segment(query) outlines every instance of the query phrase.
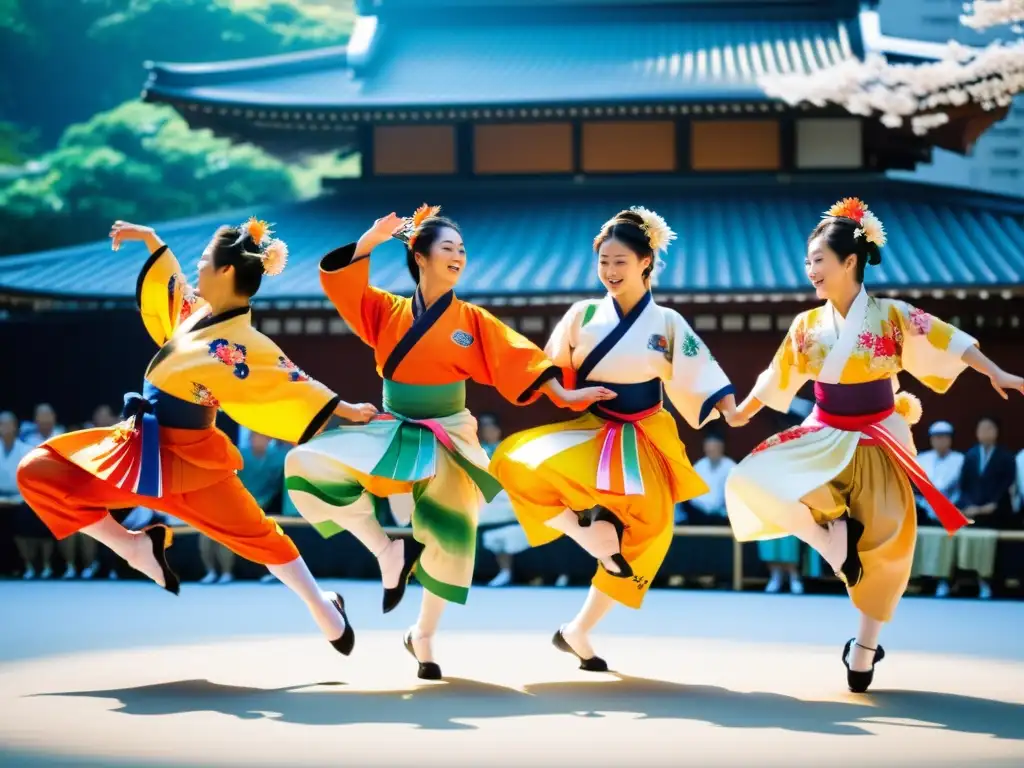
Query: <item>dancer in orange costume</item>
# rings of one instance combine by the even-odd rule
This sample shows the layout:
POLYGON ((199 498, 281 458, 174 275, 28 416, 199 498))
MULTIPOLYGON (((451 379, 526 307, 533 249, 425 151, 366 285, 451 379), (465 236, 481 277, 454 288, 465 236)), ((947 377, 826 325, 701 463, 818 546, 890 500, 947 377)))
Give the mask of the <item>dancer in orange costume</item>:
POLYGON ((181 583, 166 561, 165 552, 172 539, 170 529, 158 525, 136 534, 125 529, 108 514, 109 509, 144 505, 179 518, 246 559, 263 565, 304 600, 323 633, 339 653, 350 654, 355 640, 339 594, 321 592, 291 539, 264 513, 236 477, 243 460, 229 438, 213 426, 218 408, 251 429, 290 442, 303 442, 319 432, 333 413, 354 421, 366 421, 377 411, 372 405, 350 405, 294 366, 275 344, 252 327, 249 302, 265 276, 280 274, 288 255, 284 242, 271 238, 267 224, 252 219, 242 227, 220 227, 198 261, 199 292, 188 286, 176 258, 152 229, 118 221, 110 231, 115 252, 124 241, 144 241, 151 253, 138 278, 136 296, 144 325, 160 348, 148 367, 142 393, 126 394, 123 421, 113 427, 83 430, 52 438, 23 459, 16 474, 19 488, 26 501, 59 539, 80 531, 112 549, 134 567, 176 595, 181 583))

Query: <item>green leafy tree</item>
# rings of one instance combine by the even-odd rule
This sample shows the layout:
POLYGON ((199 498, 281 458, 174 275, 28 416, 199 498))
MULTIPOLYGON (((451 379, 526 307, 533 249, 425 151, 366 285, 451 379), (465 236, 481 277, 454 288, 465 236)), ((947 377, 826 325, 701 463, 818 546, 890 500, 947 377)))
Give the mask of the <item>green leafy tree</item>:
POLYGON ((145 83, 144 61, 151 60, 199 62, 261 57, 346 42, 354 19, 352 6, 303 0, 299 2, 232 0, 0 0, 0 50, 5 61, 16 63, 19 76, 0 78, 0 119, 40 130, 43 143, 52 145, 67 126, 137 97, 145 83))
POLYGON ((0 240, 2 253, 16 253, 102 239, 114 218, 147 221, 193 216, 226 209, 294 199, 298 194, 293 172, 285 164, 250 145, 236 145, 205 130, 193 131, 172 108, 138 103, 126 104, 66 130, 56 149, 38 159, 39 170, 16 179, 0 191, 0 229, 13 235, 0 240))

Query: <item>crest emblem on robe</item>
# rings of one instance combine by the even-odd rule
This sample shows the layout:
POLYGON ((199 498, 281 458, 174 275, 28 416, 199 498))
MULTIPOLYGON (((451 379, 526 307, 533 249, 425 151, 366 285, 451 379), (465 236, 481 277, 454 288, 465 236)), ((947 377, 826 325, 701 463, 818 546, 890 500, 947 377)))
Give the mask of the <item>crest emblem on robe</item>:
POLYGON ((664 355, 667 357, 670 352, 670 346, 666 337, 659 334, 654 334, 649 337, 647 345, 649 349, 664 355))
POLYGON ((453 342, 462 347, 467 348, 473 344, 474 338, 470 333, 461 330, 457 330, 452 334, 451 338, 453 342))

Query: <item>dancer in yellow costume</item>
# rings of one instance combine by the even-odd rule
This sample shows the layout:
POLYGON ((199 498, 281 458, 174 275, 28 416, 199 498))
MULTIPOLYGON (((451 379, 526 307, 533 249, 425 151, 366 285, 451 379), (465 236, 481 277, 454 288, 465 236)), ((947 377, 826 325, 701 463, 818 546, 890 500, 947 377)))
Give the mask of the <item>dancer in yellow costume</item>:
POLYGON ((545 351, 577 386, 602 386, 617 393, 614 399, 594 404, 588 413, 572 421, 536 428, 509 437, 498 448, 489 467, 504 487, 532 546, 539 546, 567 534, 601 563, 583 608, 573 621, 561 627, 552 640, 556 647, 579 658, 582 670, 605 671, 608 665, 592 649, 588 635, 615 602, 638 609, 673 540, 674 504, 702 495, 709 490, 688 460, 673 417, 662 407, 664 390, 689 425, 697 429, 722 413, 728 421, 735 409, 734 388, 705 345, 677 312, 653 302, 651 278, 660 261, 657 255, 675 236, 660 215, 635 207, 607 221, 594 241, 599 276, 608 293, 603 299, 575 303, 554 330, 545 351))
POLYGON ((775 539, 792 534, 816 549, 848 587, 851 600, 861 613, 860 629, 842 650, 850 691, 863 692, 871 685, 875 664, 885 656, 878 639, 883 623, 890 620, 910 578, 916 538, 916 514, 912 481, 951 535, 969 521, 930 482, 916 460, 910 426, 920 418, 920 402, 898 390, 897 374, 905 371, 933 390, 944 394, 967 365, 987 375, 1004 398, 1006 389, 1024 390, 1024 379, 1005 372, 981 353, 973 337, 899 300, 870 298, 862 286, 866 265, 879 264, 886 237, 881 223, 860 200, 846 199, 831 208, 809 237, 805 268, 818 297, 828 302, 797 316, 771 364, 738 410, 736 423, 744 423, 765 405, 785 413, 799 388, 814 380, 816 407, 805 423, 767 439, 734 469, 726 484, 726 503, 734 534, 739 541, 775 539))

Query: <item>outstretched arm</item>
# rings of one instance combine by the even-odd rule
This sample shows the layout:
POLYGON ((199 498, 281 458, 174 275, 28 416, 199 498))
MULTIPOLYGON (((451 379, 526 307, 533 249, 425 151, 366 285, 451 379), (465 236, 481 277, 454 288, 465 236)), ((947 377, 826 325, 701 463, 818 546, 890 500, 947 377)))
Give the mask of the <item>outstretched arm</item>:
POLYGON ((962 360, 972 368, 988 377, 993 387, 1003 399, 1009 399, 1006 390, 1014 390, 1024 393, 1024 378, 1009 373, 1003 370, 989 358, 977 347, 971 346, 962 354, 962 360))
POLYGON ((369 254, 378 246, 392 237, 394 233, 402 228, 404 220, 392 213, 387 216, 377 220, 369 230, 362 235, 356 243, 350 243, 329 252, 320 260, 320 277, 322 288, 341 316, 359 338, 372 347, 376 347, 379 330, 400 303, 397 297, 370 285, 369 254))
POLYGON ((173 334, 179 323, 200 307, 202 302, 196 291, 188 283, 175 256, 152 228, 119 220, 113 224, 109 234, 113 251, 118 251, 123 243, 132 241, 143 242, 151 254, 140 271, 136 286, 136 299, 145 328, 153 340, 159 345, 163 345, 173 334))

